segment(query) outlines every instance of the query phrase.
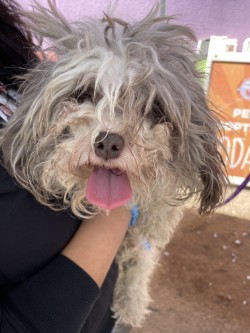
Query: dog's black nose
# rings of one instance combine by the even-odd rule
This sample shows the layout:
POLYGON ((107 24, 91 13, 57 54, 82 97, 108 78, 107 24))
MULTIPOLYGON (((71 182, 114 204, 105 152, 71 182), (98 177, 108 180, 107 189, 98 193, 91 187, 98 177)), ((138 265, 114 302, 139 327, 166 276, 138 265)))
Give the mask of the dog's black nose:
POLYGON ((106 160, 111 159, 118 158, 120 155, 124 147, 124 141, 123 137, 119 135, 114 133, 100 132, 96 138, 95 141, 94 146, 95 154, 100 157, 106 160))

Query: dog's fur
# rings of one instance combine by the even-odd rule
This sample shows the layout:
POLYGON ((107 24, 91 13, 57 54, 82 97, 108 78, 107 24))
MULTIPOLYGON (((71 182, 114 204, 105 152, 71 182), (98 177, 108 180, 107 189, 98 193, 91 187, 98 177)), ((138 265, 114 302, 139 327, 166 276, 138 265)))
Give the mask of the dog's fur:
POLYGON ((5 166, 13 177, 43 204, 55 209, 70 209, 77 218, 88 218, 100 212, 99 208, 89 205, 85 198, 85 188, 88 177, 95 166, 120 169, 128 175, 133 193, 133 203, 139 206, 139 219, 134 227, 130 227, 117 257, 120 272, 115 291, 113 309, 118 320, 135 326, 140 325, 146 313, 149 300, 148 284, 161 249, 167 244, 182 215, 180 207, 192 195, 197 195, 200 202, 200 214, 210 213, 221 199, 224 175, 223 163, 218 148, 219 123, 213 111, 209 108, 201 83, 201 77, 195 66, 196 57, 193 47, 195 37, 189 28, 173 24, 170 18, 157 18, 157 5, 145 19, 133 25, 107 15, 102 22, 87 20, 71 24, 50 4, 49 10, 37 4, 35 11, 23 13, 34 34, 47 38, 53 45, 52 49, 58 57, 57 61, 43 60, 23 78, 22 93, 22 102, 10 122, 0 133, 0 142, 5 166), (93 147, 96 138, 100 132, 116 133, 123 137, 125 145, 119 157, 106 160, 96 156, 93 147))

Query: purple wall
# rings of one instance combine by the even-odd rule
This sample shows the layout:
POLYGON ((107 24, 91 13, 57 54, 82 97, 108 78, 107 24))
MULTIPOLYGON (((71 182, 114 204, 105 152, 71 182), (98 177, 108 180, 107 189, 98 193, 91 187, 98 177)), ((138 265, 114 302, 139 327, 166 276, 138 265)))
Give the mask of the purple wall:
MULTIPOLYGON (((250 36, 250 0, 208 0, 204 1, 200 0, 166 0, 165 6, 167 15, 178 14, 178 22, 182 24, 187 24, 193 28, 199 38, 206 38, 212 35, 226 35, 231 38, 238 38, 240 50, 244 39, 250 36)), ((101 18, 111 0, 54 0, 61 11, 70 19, 82 16, 91 16, 101 18)), ((136 20, 142 18, 151 8, 155 1, 153 0, 117 0, 118 4, 116 13, 126 19, 136 20)), ((18 0, 23 4, 31 3, 32 0, 18 0)), ((46 0, 40 0, 41 3, 46 3, 46 0)))
MULTIPOLYGON (((72 19, 87 16, 101 18, 103 17, 103 12, 107 11, 107 7, 108 8, 111 1, 109 0, 53 0, 56 4, 59 9, 70 19, 72 19)), ((134 20, 143 18, 151 9, 155 2, 154 0, 120 0, 119 4, 116 8, 115 12, 117 17, 121 16, 126 19, 130 19, 134 20)), ((32 3, 32 0, 18 0, 22 4, 28 4, 32 3)), ((40 3, 46 4, 46 0, 39 0, 40 3)))
POLYGON ((199 38, 206 38, 212 35, 216 35, 220 36, 225 35, 231 38, 237 38, 239 41, 238 46, 241 47, 237 50, 241 51, 243 42, 245 38, 250 37, 250 0, 204 0, 206 1, 198 0, 167 0, 166 11, 168 15, 176 14, 180 14, 180 22, 190 25, 196 33, 199 38))

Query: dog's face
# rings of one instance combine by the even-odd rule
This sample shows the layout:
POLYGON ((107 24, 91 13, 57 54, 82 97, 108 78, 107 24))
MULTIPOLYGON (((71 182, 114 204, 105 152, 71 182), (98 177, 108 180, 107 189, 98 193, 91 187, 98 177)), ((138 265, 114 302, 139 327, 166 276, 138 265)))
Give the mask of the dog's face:
POLYGON ((70 205, 75 215, 82 217, 94 210, 89 203, 107 210, 130 200, 146 206, 150 200, 163 200, 171 204, 175 204, 195 193, 200 193, 201 205, 200 211, 204 213, 213 209, 221 197, 223 173, 221 157, 217 150, 218 140, 216 136, 218 129, 218 123, 208 106, 194 62, 195 58, 192 48, 193 34, 188 28, 171 24, 165 19, 156 19, 153 12, 143 21, 131 26, 120 20, 107 17, 102 23, 90 21, 69 25, 51 6, 52 14, 41 8, 33 13, 26 13, 30 26, 36 33, 46 37, 53 41, 57 61, 43 61, 27 74, 23 89, 23 98, 20 106, 10 123, 0 136, 5 162, 12 174, 42 202, 49 205, 57 201, 66 206, 70 205))

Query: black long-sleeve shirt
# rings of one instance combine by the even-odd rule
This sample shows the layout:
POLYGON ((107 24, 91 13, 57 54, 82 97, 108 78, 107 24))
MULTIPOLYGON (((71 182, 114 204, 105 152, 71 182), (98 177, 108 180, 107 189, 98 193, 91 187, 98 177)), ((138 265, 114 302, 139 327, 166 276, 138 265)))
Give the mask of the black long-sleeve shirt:
POLYGON ((111 314, 110 307, 114 285, 117 277, 117 265, 113 264, 101 289, 96 284, 89 275, 69 259, 60 254, 78 228, 80 221, 71 216, 66 212, 56 213, 38 203, 31 194, 17 185, 10 177, 4 168, 0 164, 0 332, 7 333, 110 333, 114 323, 111 314))

